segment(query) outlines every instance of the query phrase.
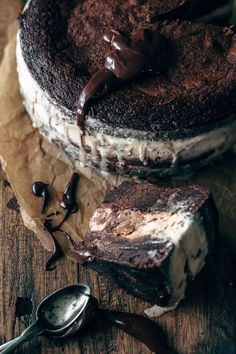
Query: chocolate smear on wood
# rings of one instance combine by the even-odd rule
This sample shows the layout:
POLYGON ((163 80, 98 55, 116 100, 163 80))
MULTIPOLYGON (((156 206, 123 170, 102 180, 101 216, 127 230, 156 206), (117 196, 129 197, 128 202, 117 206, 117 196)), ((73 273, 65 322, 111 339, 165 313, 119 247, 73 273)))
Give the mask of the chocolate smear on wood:
POLYGON ((112 311, 108 310, 100 310, 99 313, 102 317, 118 327, 127 333, 143 343, 153 352, 160 354, 176 354, 173 350, 168 347, 163 339, 164 335, 160 327, 153 321, 141 315, 132 314, 123 312, 112 311))
POLYGON ((15 196, 14 196, 8 201, 7 205, 7 209, 8 208, 10 209, 13 210, 18 213, 20 211, 20 207, 17 200, 15 196))

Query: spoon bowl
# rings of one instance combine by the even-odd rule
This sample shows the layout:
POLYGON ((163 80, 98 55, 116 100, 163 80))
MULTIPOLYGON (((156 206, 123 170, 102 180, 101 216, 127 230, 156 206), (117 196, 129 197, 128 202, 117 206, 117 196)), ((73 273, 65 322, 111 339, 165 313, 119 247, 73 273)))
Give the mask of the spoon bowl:
POLYGON ((38 307, 36 314, 36 321, 30 326, 17 338, 0 346, 0 353, 5 354, 11 353, 13 351, 20 345, 27 341, 31 340, 35 337, 43 333, 54 334, 60 333, 68 329, 81 315, 84 311, 89 301, 91 292, 90 288, 84 284, 77 284, 75 285, 71 285, 61 289, 53 293, 44 299, 38 307))
POLYGON ((83 284, 79 284, 77 285, 72 285, 61 289, 53 293, 43 300, 43 301, 39 306, 37 310, 37 317, 39 325, 44 328, 46 332, 52 333, 56 333, 66 329, 79 317, 87 305, 89 300, 89 297, 91 293, 90 289, 87 285, 83 284))

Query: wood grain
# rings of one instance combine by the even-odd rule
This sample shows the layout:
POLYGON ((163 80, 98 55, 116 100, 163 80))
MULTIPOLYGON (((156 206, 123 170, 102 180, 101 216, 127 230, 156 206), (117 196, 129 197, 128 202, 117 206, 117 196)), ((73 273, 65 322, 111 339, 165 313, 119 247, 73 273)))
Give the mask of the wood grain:
MULTIPOLYGON (((37 304, 49 293, 63 286, 80 281, 87 283, 92 287, 93 293, 99 300, 101 307, 133 312, 141 314, 145 303, 126 294, 123 290, 118 289, 108 281, 87 268, 78 268, 77 265, 67 260, 62 261, 55 270, 49 273, 44 271, 45 263, 49 253, 44 250, 35 235, 24 227, 20 215, 18 206, 13 192, 2 171, 0 171, 0 342, 4 342, 20 334, 33 319, 37 304)), ((236 353, 236 296, 235 273, 236 255, 221 256, 213 255, 193 286, 187 300, 175 311, 165 316, 157 321, 166 333, 170 344, 180 354, 219 354, 223 353, 232 354, 236 353)), ((78 338, 65 342, 56 342, 43 337, 36 340, 20 349, 16 353, 48 354, 61 353, 70 354, 79 353, 88 354, 113 353, 138 354, 150 352, 145 346, 117 329, 93 325, 91 331, 87 331, 78 338)))

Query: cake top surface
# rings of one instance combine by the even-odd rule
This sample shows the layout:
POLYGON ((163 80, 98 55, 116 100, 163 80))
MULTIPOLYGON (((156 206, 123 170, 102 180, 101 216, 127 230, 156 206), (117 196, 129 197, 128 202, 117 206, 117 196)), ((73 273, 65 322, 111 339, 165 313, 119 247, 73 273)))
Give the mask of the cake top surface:
POLYGON ((210 192, 206 187, 193 185, 189 186, 184 186, 180 188, 164 188, 157 185, 146 182, 141 183, 127 182, 123 182, 120 186, 113 189, 107 193, 103 202, 99 208, 109 208, 113 210, 124 210, 128 209, 139 210, 145 212, 175 212, 180 210, 185 213, 194 214, 198 211, 210 196, 210 192))
POLYGON ((110 47, 103 39, 103 35, 106 29, 114 28, 129 36, 136 28, 146 28, 159 31, 166 39, 168 43, 168 49, 166 57, 167 68, 161 74, 149 77, 145 75, 127 83, 123 83, 116 89, 93 104, 95 118, 111 128, 111 134, 115 127, 164 132, 176 131, 186 129, 194 130, 202 128, 206 129, 213 124, 218 123, 236 110, 235 96, 236 66, 227 60, 228 53, 232 44, 233 33, 216 26, 179 21, 162 22, 157 19, 150 19, 150 13, 162 14, 189 1, 142 1, 102 0, 98 1, 88 0, 81 1, 75 0, 32 0, 29 6, 21 18, 21 44, 24 58, 33 76, 39 84, 58 104, 67 108, 75 115, 79 95, 86 83, 93 74, 103 66, 106 57, 110 51, 110 47))

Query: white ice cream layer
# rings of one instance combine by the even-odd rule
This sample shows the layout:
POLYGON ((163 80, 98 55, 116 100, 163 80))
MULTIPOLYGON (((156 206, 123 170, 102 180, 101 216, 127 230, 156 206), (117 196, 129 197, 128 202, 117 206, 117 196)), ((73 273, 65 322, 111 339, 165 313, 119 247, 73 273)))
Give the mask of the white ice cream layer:
MULTIPOLYGON (((213 152, 207 157, 202 159, 204 165, 208 163, 230 148, 236 139, 236 120, 234 116, 227 120, 223 126, 197 136, 184 139, 170 140, 156 140, 152 138, 154 132, 149 132, 118 128, 116 130, 121 137, 94 132, 92 129, 101 123, 92 117, 86 118, 85 130, 84 134, 76 124, 76 119, 74 119, 74 124, 70 123, 72 112, 64 107, 60 106, 39 86, 37 82, 32 76, 23 58, 21 48, 19 35, 18 34, 17 47, 17 57, 19 80, 25 106, 35 126, 51 141, 59 141, 75 164, 92 166, 94 165, 105 172, 108 168, 110 158, 117 162, 112 162, 119 169, 126 165, 132 164, 132 160, 139 161, 141 165, 136 167, 136 171, 147 168, 148 162, 171 160, 170 167, 154 168, 154 171, 162 175, 172 173, 178 166, 179 161, 191 160, 208 153, 213 152)), ((150 168, 149 172, 153 172, 150 168)))

